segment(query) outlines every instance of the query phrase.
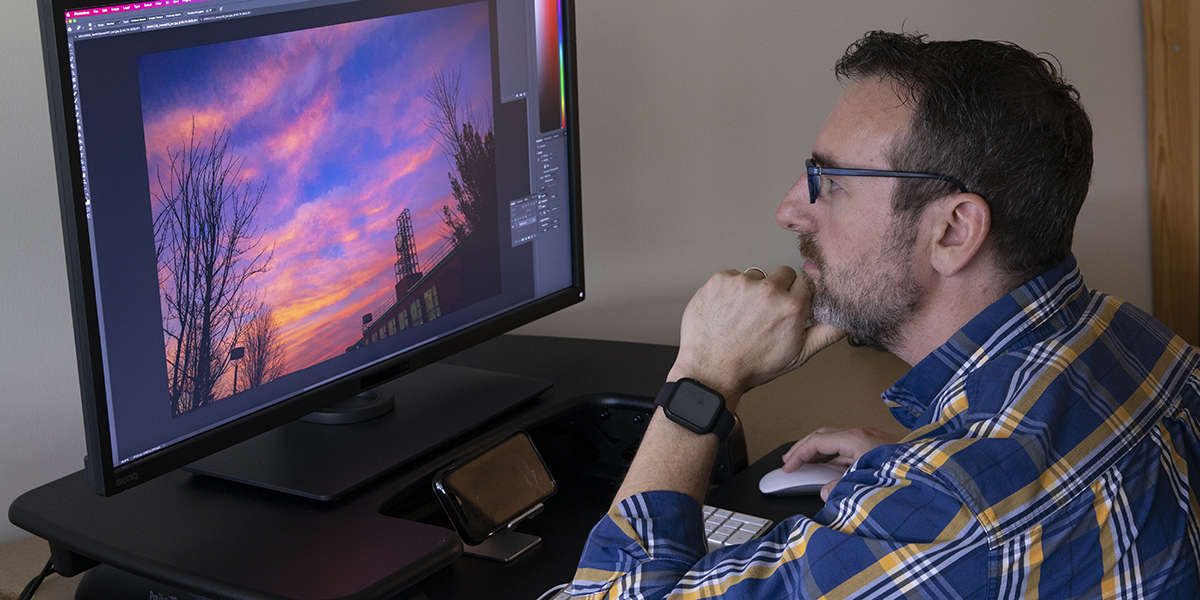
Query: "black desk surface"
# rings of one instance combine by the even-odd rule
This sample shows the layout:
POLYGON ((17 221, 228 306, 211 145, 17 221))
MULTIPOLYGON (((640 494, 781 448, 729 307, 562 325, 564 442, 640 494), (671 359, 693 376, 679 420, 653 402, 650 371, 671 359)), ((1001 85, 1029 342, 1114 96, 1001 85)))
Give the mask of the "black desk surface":
MULTIPOLYGON (((450 563, 415 585, 429 600, 476 598, 537 598, 548 588, 571 579, 587 533, 607 509, 618 481, 601 471, 555 467, 555 457, 546 456, 560 487, 541 515, 522 524, 518 530, 542 536, 542 543, 508 564, 465 556, 454 559, 458 546, 428 488, 436 469, 517 429, 529 429, 545 455, 548 451, 539 440, 538 427, 572 415, 587 403, 611 397, 646 405, 602 411, 597 418, 623 415, 638 423, 674 359, 675 347, 618 342, 506 335, 454 356, 446 363, 551 379, 556 385, 549 391, 450 448, 440 449, 417 465, 404 467, 338 501, 318 502, 177 471, 108 499, 96 496, 85 486, 80 472, 46 485, 19 498, 9 510, 10 520, 62 549, 210 597, 255 597, 254 589, 284 590, 282 597, 301 598, 380 597, 412 582, 399 580, 388 571, 405 560, 406 539, 441 546, 443 555, 428 560, 450 563), (367 591, 346 590, 341 580, 366 577, 379 579, 367 591)), ((812 514, 822 506, 818 498, 771 499, 757 492, 758 477, 779 465, 783 446, 711 493, 709 504, 779 520, 798 513, 812 514)), ((610 428, 602 436, 617 445, 629 431, 610 428)))

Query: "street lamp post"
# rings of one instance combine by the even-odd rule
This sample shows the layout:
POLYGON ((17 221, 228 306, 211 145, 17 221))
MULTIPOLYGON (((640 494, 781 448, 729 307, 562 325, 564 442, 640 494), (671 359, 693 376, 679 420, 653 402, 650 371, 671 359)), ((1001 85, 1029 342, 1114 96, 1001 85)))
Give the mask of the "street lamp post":
POLYGON ((238 371, 238 362, 244 357, 245 351, 244 347, 239 346, 231 349, 229 359, 234 362, 234 368, 235 366, 234 374, 233 391, 231 395, 237 393, 238 371))

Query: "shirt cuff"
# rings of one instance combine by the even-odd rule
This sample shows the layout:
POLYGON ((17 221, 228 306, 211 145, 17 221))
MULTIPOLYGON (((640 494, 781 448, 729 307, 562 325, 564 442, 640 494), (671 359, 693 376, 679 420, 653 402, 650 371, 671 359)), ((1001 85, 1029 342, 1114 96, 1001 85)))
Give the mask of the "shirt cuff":
POLYGON ((650 585, 670 589, 706 554, 701 506, 690 496, 679 492, 653 491, 634 495, 621 501, 594 527, 587 541, 573 585, 573 596, 591 596, 604 593, 616 582, 625 578, 621 587, 650 585), (629 575, 636 581, 628 581, 629 575))

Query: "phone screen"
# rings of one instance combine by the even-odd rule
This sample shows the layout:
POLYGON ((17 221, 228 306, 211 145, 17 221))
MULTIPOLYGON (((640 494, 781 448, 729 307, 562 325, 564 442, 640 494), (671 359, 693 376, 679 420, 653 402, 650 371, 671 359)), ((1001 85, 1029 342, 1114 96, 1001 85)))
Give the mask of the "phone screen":
POLYGON ((556 487, 553 479, 529 438, 523 431, 518 433, 466 462, 449 468, 441 473, 435 487, 463 537, 471 541, 480 542, 518 516, 554 494, 556 487))

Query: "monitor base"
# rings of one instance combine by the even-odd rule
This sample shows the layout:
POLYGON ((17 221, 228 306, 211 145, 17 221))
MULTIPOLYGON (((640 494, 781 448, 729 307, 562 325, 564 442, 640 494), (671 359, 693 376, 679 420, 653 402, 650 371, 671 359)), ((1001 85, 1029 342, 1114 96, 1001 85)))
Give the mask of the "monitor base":
POLYGON ((547 390, 553 383, 543 379, 437 363, 375 388, 384 395, 396 398, 395 409, 377 418, 336 427, 301 421, 289 423, 195 462, 184 468, 190 472, 323 501, 338 499, 400 465, 407 464, 453 440, 547 390))
POLYGON ((386 395, 376 390, 372 390, 346 399, 297 419, 301 421, 325 425, 346 425, 358 423, 380 417, 394 410, 394 398, 391 394, 386 395))

